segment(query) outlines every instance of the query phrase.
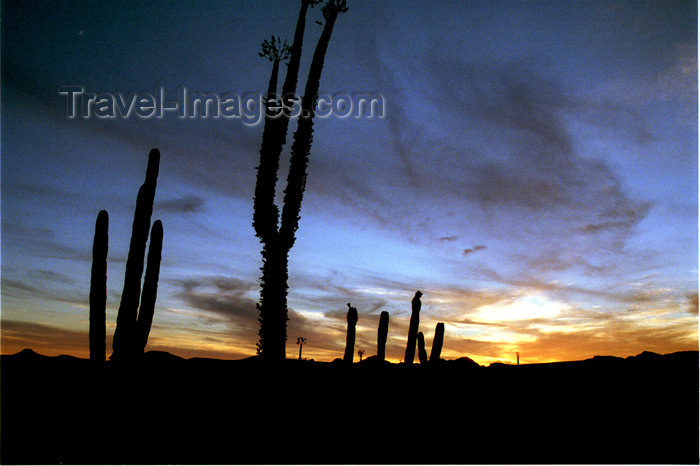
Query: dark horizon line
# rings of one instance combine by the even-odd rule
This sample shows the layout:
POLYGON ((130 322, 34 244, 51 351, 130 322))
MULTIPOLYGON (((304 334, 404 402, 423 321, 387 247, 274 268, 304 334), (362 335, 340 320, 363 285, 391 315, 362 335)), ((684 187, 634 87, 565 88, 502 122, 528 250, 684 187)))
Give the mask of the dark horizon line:
MULTIPOLYGON (((548 362, 521 363, 517 364, 509 362, 495 361, 485 365, 479 364, 468 356, 461 356, 455 359, 449 359, 441 358, 440 363, 451 363, 466 360, 470 361, 479 367, 486 368, 494 365, 501 366, 536 366, 573 363, 589 361, 617 360, 622 361, 634 360, 638 358, 643 359, 660 358, 685 353, 700 353, 700 348, 695 350, 681 350, 663 354, 645 350, 637 354, 624 357, 611 355, 597 355, 584 359, 552 361, 548 362)), ((237 362, 251 360, 263 360, 259 355, 253 355, 237 359, 227 359, 197 356, 186 358, 170 352, 161 350, 150 350, 145 352, 142 358, 148 359, 148 355, 175 359, 183 361, 197 360, 202 361, 208 361, 237 362)), ((25 348, 15 353, 0 353, 0 357, 14 357, 23 355, 46 358, 68 358, 85 361, 90 361, 89 357, 85 358, 68 354, 62 354, 51 356, 39 353, 31 348, 25 348)), ((317 361, 312 358, 300 361, 295 357, 286 357, 284 361, 292 361, 306 363, 331 364, 341 362, 343 357, 337 357, 330 361, 317 361)), ((353 364, 365 364, 380 363, 375 360, 376 355, 371 355, 360 361, 353 361, 353 364)), ((385 360, 381 364, 402 366, 406 365, 403 361, 395 362, 385 360)), ((432 364, 411 363, 415 366, 432 366, 432 364)), ((108 358, 103 363, 113 362, 108 358)))

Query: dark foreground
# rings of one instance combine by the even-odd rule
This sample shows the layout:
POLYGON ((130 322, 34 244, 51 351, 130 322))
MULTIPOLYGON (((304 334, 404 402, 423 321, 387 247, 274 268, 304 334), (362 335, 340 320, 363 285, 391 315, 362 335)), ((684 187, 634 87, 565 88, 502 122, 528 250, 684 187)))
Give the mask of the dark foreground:
POLYGON ((263 367, 255 358, 240 361, 182 360, 163 353, 149 353, 137 367, 121 367, 111 363, 95 368, 89 361, 68 357, 47 358, 27 351, 1 359, 1 417, 0 460, 3 464, 24 463, 422 463, 699 463, 698 352, 686 352, 663 356, 648 353, 632 358, 598 358, 576 362, 535 365, 479 367, 468 361, 443 361, 440 367, 386 365, 382 367, 366 362, 347 367, 338 364, 290 361, 278 368, 263 367))

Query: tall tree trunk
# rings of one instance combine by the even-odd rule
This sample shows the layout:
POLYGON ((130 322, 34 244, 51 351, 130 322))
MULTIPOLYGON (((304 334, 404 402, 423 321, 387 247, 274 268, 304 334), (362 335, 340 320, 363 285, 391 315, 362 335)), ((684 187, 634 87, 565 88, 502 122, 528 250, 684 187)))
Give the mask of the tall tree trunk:
POLYGON ((260 322, 259 339, 257 346, 258 353, 266 359, 274 361, 284 360, 286 356, 286 325, 288 318, 286 303, 288 288, 287 284, 288 274, 287 268, 288 262, 288 252, 280 248, 277 241, 263 246, 263 252, 262 283, 258 308, 260 313, 259 322, 260 322))

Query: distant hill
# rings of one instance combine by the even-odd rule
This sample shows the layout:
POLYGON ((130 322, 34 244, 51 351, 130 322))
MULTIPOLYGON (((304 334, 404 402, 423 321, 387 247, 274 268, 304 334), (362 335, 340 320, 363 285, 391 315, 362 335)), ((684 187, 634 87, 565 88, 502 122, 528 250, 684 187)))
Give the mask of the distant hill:
MULTIPOLYGON (((580 361, 560 361, 556 362, 523 364, 517 367, 524 366, 573 364, 582 362, 603 363, 620 363, 624 361, 655 361, 687 359, 698 358, 698 351, 682 351, 666 354, 644 351, 642 353, 624 358, 616 356, 607 355, 603 356, 599 355, 580 361)), ((201 362, 205 364, 209 361, 245 361, 252 362, 259 361, 257 357, 253 356, 239 360, 228 360, 196 357, 187 359, 165 351, 148 351, 144 353, 143 359, 150 363, 184 361, 201 362)), ((11 355, 1 355, 3 359, 10 358, 14 359, 33 360, 44 358, 55 358, 81 360, 81 358, 66 355, 54 356, 43 356, 28 347, 19 352, 11 355)), ((451 360, 441 359, 441 365, 445 367, 483 367, 467 356, 451 360)), ((303 364, 325 365, 342 363, 342 359, 338 358, 331 362, 324 362, 309 360, 302 361, 303 364)), ((374 355, 354 364, 365 365, 374 365, 377 361, 374 355)), ((489 366, 516 367, 516 365, 496 362, 489 366)), ((289 358, 286 363, 294 364, 298 363, 297 359, 289 358)), ((397 365, 399 364, 385 361, 385 365, 397 365)), ((420 366, 416 362, 414 366, 420 366)))

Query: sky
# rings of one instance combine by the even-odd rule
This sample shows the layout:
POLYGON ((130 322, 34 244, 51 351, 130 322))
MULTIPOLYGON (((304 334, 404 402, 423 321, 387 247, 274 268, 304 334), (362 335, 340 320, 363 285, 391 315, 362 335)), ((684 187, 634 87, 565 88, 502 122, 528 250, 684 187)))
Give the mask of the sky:
MULTIPOLYGON (((388 1, 348 0, 349 11, 338 18, 326 57, 319 91, 332 96, 366 93, 383 97, 382 115, 317 118, 299 229, 289 260, 288 358, 298 356, 297 336, 307 338, 302 356, 326 362, 344 355, 347 302, 359 310, 355 348, 375 355, 379 313, 390 313, 387 360, 403 360, 413 294, 423 292, 420 328, 430 349, 436 323, 445 323, 444 359, 468 357, 481 364, 496 362, 525 363, 586 359, 597 355, 631 356, 646 350, 662 353, 698 349, 698 151, 697 3, 681 1, 388 1)), ((252 1, 2 2, 1 99, 1 350, 4 355, 29 347, 43 354, 88 357, 88 302, 92 241, 97 212, 109 211, 107 347, 110 354, 138 188, 143 183, 149 149, 160 148, 161 160, 153 218, 163 220, 164 240, 156 310, 147 349, 167 351, 183 357, 244 358, 255 354, 261 256, 252 226, 253 194, 263 126, 240 118, 181 118, 173 111, 157 117, 70 117, 65 85, 114 96, 159 92, 174 102, 179 89, 202 93, 256 95, 266 90, 272 64, 258 56, 261 42, 273 35, 292 40, 299 1, 252 1)), ((301 94, 321 29, 319 7, 309 11, 297 93, 301 94)), ((278 205, 286 178, 293 121, 281 161, 278 205)))

